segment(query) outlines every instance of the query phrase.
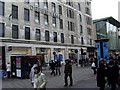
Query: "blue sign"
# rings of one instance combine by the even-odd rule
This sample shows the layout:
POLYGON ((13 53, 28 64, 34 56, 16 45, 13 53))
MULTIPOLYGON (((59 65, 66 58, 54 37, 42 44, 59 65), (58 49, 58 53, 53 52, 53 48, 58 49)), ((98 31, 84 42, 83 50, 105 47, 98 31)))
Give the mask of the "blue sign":
POLYGON ((100 61, 101 57, 101 53, 100 46, 100 42, 97 42, 97 55, 98 63, 100 61))
POLYGON ((103 56, 106 61, 107 63, 109 59, 109 55, 108 46, 108 42, 103 42, 103 56))

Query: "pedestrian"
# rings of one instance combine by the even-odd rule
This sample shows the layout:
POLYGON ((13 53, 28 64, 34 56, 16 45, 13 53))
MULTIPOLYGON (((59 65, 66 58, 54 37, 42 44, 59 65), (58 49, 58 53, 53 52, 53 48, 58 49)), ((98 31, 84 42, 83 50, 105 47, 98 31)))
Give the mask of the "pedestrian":
POLYGON ((94 73, 95 75, 96 73, 96 66, 94 61, 93 60, 91 67, 94 73))
POLYGON ((52 59, 51 64, 50 66, 52 71, 51 74, 52 75, 53 73, 55 77, 55 63, 52 59))
POLYGON ((59 75, 61 75, 61 71, 60 70, 61 64, 59 60, 55 61, 55 63, 56 74, 57 76, 59 72, 59 75))
POLYGON ((34 89, 37 90, 46 90, 46 87, 47 81, 45 76, 46 75, 41 72, 39 67, 35 67, 34 69, 35 73, 34 84, 34 89))
POLYGON ((104 64, 101 60, 99 63, 99 66, 97 70, 97 85, 99 88, 99 90, 104 90, 106 81, 105 80, 106 72, 104 64))
POLYGON ((109 63, 108 68, 108 84, 111 88, 111 90, 116 90, 116 86, 119 76, 119 68, 117 64, 116 65, 116 61, 115 63, 112 59, 109 63))
POLYGON ((42 63, 40 59, 38 59, 38 64, 40 68, 41 73, 42 71, 42 63))
POLYGON ((10 78, 11 74, 11 66, 9 62, 8 62, 6 66, 7 70, 7 78, 10 78))
POLYGON ((68 86, 68 81, 67 77, 68 78, 69 75, 70 81, 70 85, 69 86, 72 86, 73 85, 72 72, 72 67, 71 62, 68 58, 68 60, 66 60, 66 62, 64 70, 65 78, 64 76, 65 80, 65 85, 63 86, 68 86))
POLYGON ((34 73, 34 68, 37 67, 39 62, 37 61, 39 60, 35 60, 30 72, 30 79, 32 86, 34 82, 34 76, 35 78, 34 73))

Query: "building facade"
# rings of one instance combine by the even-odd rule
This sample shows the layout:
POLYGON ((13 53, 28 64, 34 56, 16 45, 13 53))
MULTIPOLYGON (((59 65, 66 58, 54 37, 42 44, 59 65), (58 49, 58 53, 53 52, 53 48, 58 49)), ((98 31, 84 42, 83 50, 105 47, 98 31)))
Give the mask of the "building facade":
POLYGON ((120 23, 120 0, 118 3, 118 20, 120 23))
POLYGON ((24 1, 18 0, 0 0, 0 36, 1 46, 3 53, 2 58, 5 59, 5 63, 11 60, 11 56, 22 55, 42 55, 46 63, 55 58, 54 57, 53 52, 60 53, 63 55, 63 63, 65 61, 64 60, 70 58, 72 52, 74 54, 76 49, 78 54, 76 58, 80 58, 81 52, 81 48, 85 54, 86 52, 86 56, 89 56, 89 54, 95 55, 93 51, 88 50, 88 47, 94 47, 94 35, 92 27, 93 23, 92 24, 91 6, 91 2, 88 0, 83 1, 85 2, 75 2, 71 0, 64 0, 64 3, 60 0, 56 0, 52 1, 44 0, 43 1, 39 0, 22 0, 24 1))
POLYGON ((97 39, 98 40, 105 39, 109 39, 108 43, 108 47, 110 54, 120 54, 120 39, 119 32, 120 22, 119 22, 112 17, 106 17, 108 18, 97 19, 99 20, 94 20, 94 24, 96 29, 97 39))

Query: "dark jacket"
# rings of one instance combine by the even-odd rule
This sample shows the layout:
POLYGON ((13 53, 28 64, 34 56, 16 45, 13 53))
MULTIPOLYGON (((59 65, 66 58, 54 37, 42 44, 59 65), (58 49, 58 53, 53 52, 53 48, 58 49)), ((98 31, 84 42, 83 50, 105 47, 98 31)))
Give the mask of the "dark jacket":
POLYGON ((116 65, 109 65, 108 68, 108 84, 116 84, 118 80, 119 76, 119 67, 116 65))
POLYGON ((64 71, 65 74, 72 74, 72 67, 71 63, 66 63, 64 71))
POLYGON ((106 73, 105 66, 104 65, 100 65, 98 69, 97 70, 97 86, 100 87, 104 87, 105 85, 105 79, 106 73))

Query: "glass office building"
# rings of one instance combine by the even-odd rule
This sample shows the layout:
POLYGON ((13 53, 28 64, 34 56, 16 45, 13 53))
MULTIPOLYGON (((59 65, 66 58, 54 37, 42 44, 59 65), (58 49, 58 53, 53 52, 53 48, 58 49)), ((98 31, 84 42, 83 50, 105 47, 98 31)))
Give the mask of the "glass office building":
POLYGON ((120 38, 118 32, 119 31, 118 28, 120 27, 120 23, 118 21, 111 17, 107 17, 107 18, 100 19, 98 20, 94 20, 94 23, 96 27, 96 30, 97 40, 105 39, 109 39, 108 44, 109 52, 112 53, 116 53, 114 54, 119 53, 120 53, 119 50, 120 52, 120 38))

